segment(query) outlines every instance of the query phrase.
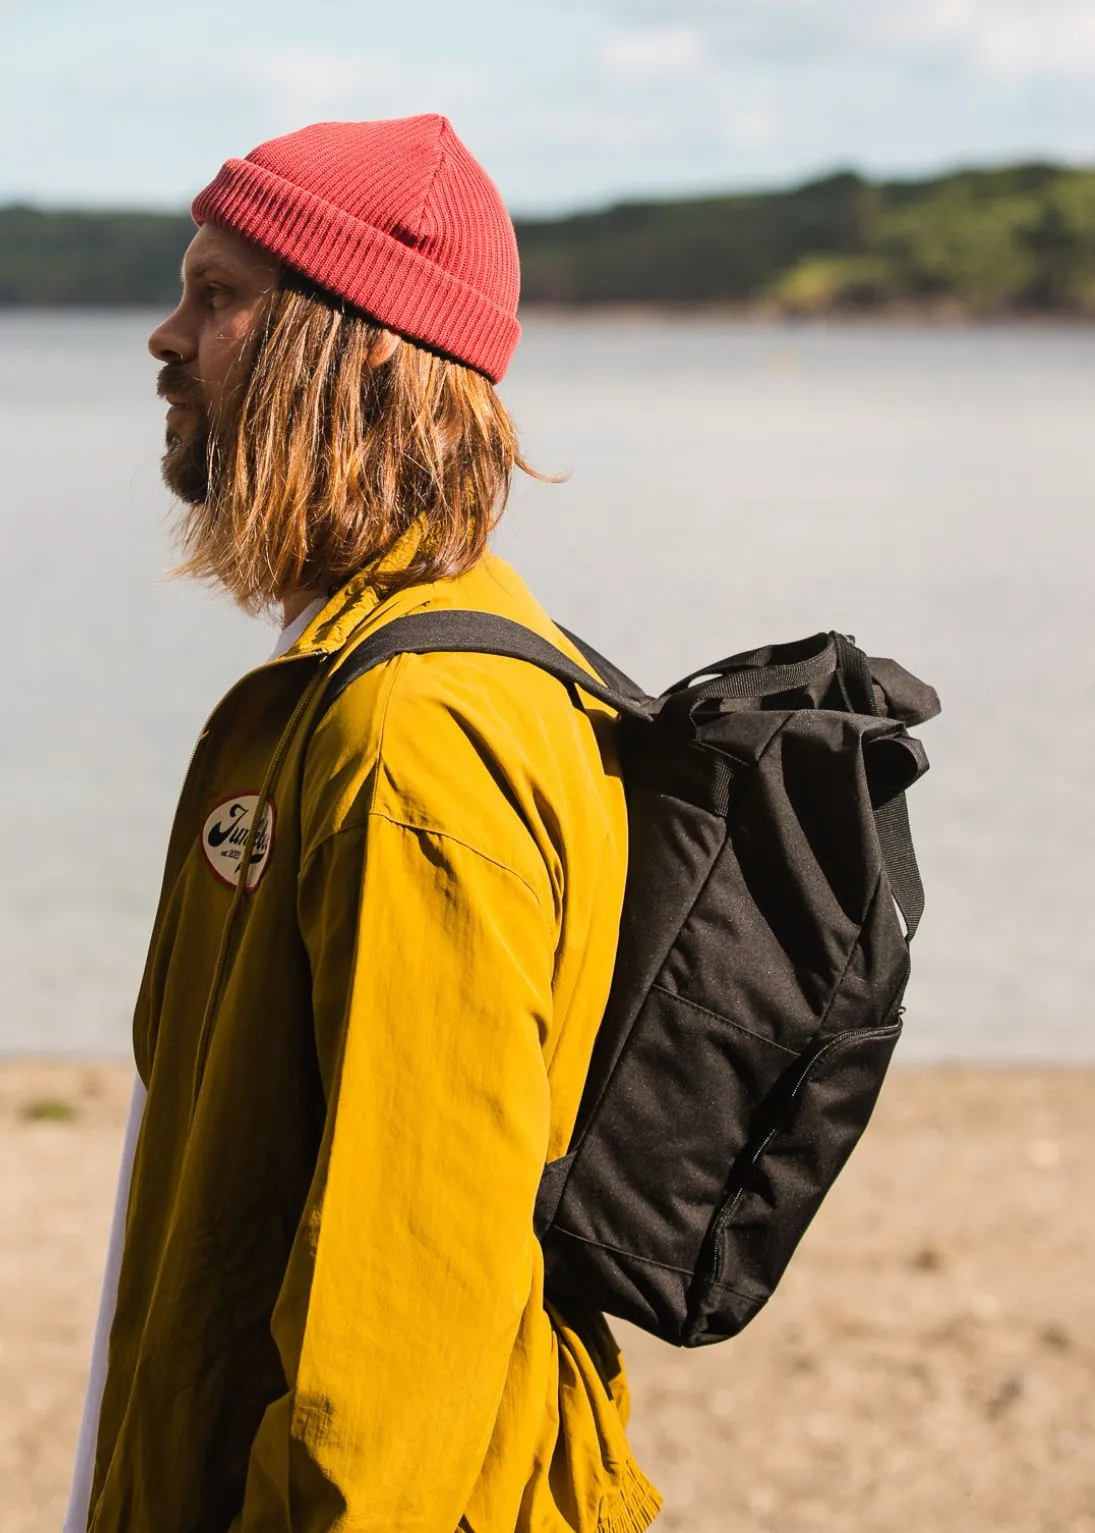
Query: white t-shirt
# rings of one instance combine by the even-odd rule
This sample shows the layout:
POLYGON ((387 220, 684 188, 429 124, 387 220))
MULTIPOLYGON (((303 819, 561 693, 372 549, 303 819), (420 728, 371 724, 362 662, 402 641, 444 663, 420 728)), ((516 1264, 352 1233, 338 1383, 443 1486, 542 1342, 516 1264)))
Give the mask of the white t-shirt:
MULTIPOLYGON (((135 1151, 146 1095, 143 1084, 138 1076, 134 1081, 124 1139, 99 1307, 69 1501, 62 1533, 85 1533, 88 1518, 101 1404, 106 1373, 109 1337, 114 1315, 127 1209, 135 1151)), ((322 608, 327 598, 319 597, 281 631, 269 659, 276 659, 292 645, 322 608)))

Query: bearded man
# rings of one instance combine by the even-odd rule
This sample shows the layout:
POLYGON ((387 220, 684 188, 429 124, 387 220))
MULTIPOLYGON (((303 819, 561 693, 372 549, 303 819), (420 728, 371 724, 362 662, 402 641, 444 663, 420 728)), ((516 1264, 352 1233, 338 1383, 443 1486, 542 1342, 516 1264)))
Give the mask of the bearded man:
POLYGON ((488 655, 402 654, 357 679, 318 717, 329 682, 363 638, 407 613, 464 608, 513 618, 581 658, 487 542, 521 458, 513 426, 495 391, 519 337, 517 244, 499 192, 441 116, 313 125, 228 162, 196 200, 180 305, 149 339, 169 408, 165 479, 184 503, 185 569, 220 583, 250 612, 281 608, 286 627, 274 658, 234 686, 203 729, 181 793, 133 1031, 140 1084, 119 1197, 119 1271, 108 1270, 100 1335, 106 1370, 94 1365, 67 1528, 104 1533, 454 1533, 639 1533, 659 1505, 627 1449, 625 1376, 602 1316, 555 1313, 546 1303, 532 1210, 543 1165, 566 1150, 611 976, 624 884, 627 825, 609 712, 519 660, 488 655))

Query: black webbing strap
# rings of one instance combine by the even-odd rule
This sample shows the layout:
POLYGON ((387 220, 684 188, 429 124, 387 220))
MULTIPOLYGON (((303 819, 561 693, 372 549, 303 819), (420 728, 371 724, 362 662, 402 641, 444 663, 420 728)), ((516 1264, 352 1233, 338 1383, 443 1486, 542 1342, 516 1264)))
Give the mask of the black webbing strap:
POLYGON ((556 625, 589 664, 597 675, 604 683, 624 696, 632 698, 641 703, 648 703, 648 694, 625 673, 609 661, 585 641, 561 625, 556 625))
POLYGON ((906 795, 901 792, 874 811, 880 848, 894 898, 905 922, 907 939, 913 939, 925 908, 925 894, 911 836, 906 795))
POLYGON ((737 655, 691 673, 666 690, 672 694, 691 689, 700 677, 710 675, 713 680, 700 682, 695 691, 703 696, 742 700, 772 696, 806 687, 833 674, 838 663, 832 636, 818 635, 819 648, 816 653, 788 663, 771 663, 772 647, 737 655))
POLYGON ((621 713, 649 722, 651 709, 637 697, 603 684, 546 640, 520 624, 493 614, 453 608, 395 619, 361 642, 333 675, 313 720, 316 724, 350 684, 372 668, 403 653, 461 652, 492 654, 530 662, 572 688, 578 688, 621 713))
MULTIPOLYGON (((925 907, 925 894, 911 836, 906 796, 904 791, 874 810, 880 848, 894 898, 905 922, 907 938, 912 940, 920 921, 925 907)), ((856 712, 878 715, 879 710, 869 662, 865 654, 843 635, 833 633, 838 665, 837 676, 848 706, 856 712)))
POLYGON ((851 711, 877 717, 879 710, 874 689, 874 683, 867 657, 852 641, 842 634, 834 632, 831 637, 835 650, 837 680, 846 704, 851 711))

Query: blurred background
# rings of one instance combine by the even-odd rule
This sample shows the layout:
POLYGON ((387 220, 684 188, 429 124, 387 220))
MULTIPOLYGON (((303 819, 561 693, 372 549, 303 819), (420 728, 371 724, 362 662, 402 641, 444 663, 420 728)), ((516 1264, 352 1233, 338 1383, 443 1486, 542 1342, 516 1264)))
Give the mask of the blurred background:
POLYGON ((128 1088, 128 1031, 172 810, 194 737, 222 690, 269 651, 274 635, 209 591, 170 582, 172 506, 158 476, 163 422, 145 337, 174 302, 191 198, 226 158, 309 121, 443 111, 497 180, 516 219, 522 254, 524 338, 501 389, 535 466, 567 475, 563 484, 518 483, 497 541, 554 614, 653 690, 729 652, 836 626, 935 684, 945 711, 923 731, 933 768, 910 805, 928 892, 898 1068, 869 1133, 770 1308, 737 1344, 681 1358, 631 1333, 637 1453, 666 1496, 665 1529, 969 1529, 1095 1533, 1092 1166, 1095 1066, 1091 768, 1095 739, 1091 422, 1095 397, 1095 9, 1077 0, 930 0, 900 9, 862 0, 405 0, 402 5, 193 0, 183 13, 120 0, 0 0, 0 526, 10 663, 0 757, 0 1289, 0 1488, 11 1533, 46 1533, 63 1507, 128 1088))

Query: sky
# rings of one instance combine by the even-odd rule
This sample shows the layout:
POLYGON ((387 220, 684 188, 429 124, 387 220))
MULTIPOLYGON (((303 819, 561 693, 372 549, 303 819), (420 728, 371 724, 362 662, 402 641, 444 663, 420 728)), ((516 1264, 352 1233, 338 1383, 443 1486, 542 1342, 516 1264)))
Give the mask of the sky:
POLYGON ((494 176, 514 213, 549 215, 621 200, 786 185, 840 168, 887 176, 913 176, 954 167, 1043 158, 1095 165, 1095 0, 385 0, 193 0, 167 7, 144 0, 0 0, 0 199, 48 205, 183 208, 226 158, 309 121, 444 112, 494 176))

